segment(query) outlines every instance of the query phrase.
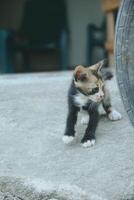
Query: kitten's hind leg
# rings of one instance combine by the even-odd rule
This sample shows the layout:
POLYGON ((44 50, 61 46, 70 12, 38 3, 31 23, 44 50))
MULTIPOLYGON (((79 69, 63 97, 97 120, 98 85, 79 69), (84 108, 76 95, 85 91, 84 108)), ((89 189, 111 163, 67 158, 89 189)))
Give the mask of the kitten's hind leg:
POLYGON ((83 125, 87 125, 89 121, 89 117, 90 117, 87 111, 82 110, 82 114, 81 123, 83 125))
POLYGON ((122 119, 122 116, 118 111, 111 107, 110 110, 111 110, 109 114, 108 113, 108 118, 112 121, 116 121, 122 119))
POLYGON ((107 114, 109 119, 112 121, 120 120, 122 117, 122 116, 118 111, 113 108, 111 104, 111 100, 109 95, 108 92, 105 96, 104 100, 102 102, 103 107, 107 114))

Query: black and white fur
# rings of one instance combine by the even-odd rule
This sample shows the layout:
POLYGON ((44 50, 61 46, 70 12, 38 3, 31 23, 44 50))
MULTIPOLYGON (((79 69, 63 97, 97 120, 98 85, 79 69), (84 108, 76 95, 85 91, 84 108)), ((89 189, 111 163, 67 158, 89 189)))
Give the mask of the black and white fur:
MULTIPOLYGON (((106 112, 110 120, 118 120, 122 118, 121 114, 112 108, 109 94, 105 87, 105 92, 106 94, 104 98, 99 102, 95 102, 89 99, 88 96, 86 96, 79 91, 76 87, 74 83, 75 80, 73 80, 71 84, 71 86, 68 93, 68 114, 66 123, 66 127, 65 132, 63 138, 63 142, 66 144, 71 144, 75 137, 75 127, 77 120, 78 112, 80 112, 82 110, 87 114, 83 120, 82 118, 82 123, 85 124, 87 124, 87 129, 86 127, 85 133, 81 141, 82 146, 85 147, 89 147, 95 144, 95 133, 98 123, 99 119, 99 115, 98 108, 100 104, 102 104, 104 109, 106 112)), ((107 80, 108 78, 109 77, 105 75, 107 74, 105 73, 104 72, 105 78, 103 79, 107 80)), ((108 73, 107 73, 108 76, 110 74, 108 73)))

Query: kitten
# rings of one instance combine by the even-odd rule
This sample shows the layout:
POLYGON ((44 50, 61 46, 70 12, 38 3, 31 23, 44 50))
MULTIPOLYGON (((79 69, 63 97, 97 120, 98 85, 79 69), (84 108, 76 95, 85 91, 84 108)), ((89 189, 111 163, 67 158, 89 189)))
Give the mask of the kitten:
POLYGON ((108 90, 106 88, 105 84, 105 80, 110 80, 113 76, 109 69, 104 68, 105 63, 105 59, 101 61, 96 64, 86 68, 82 66, 81 65, 76 67, 74 71, 73 80, 70 87, 68 95, 68 114, 66 124, 66 128, 65 133, 63 137, 63 141, 66 145, 70 143, 74 140, 75 136, 75 125, 77 121, 77 116, 79 111, 83 111, 88 115, 82 119, 82 123, 87 124, 87 127, 84 135, 81 141, 82 145, 85 147, 89 147, 95 144, 95 133, 97 126, 99 118, 98 107, 102 103, 103 107, 107 114, 109 119, 112 120, 119 120, 122 118, 121 114, 114 109, 112 107, 108 90))

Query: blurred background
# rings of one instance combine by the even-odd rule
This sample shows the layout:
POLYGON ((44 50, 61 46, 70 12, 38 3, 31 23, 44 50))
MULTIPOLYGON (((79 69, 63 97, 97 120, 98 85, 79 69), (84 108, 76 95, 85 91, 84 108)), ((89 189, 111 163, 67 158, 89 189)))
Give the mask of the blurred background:
POLYGON ((104 58, 108 57, 110 65, 113 61, 113 53, 114 31, 117 14, 120 3, 120 0, 0 0, 0 73, 42 72, 46 71, 67 70, 72 70, 77 64, 90 65, 104 58))

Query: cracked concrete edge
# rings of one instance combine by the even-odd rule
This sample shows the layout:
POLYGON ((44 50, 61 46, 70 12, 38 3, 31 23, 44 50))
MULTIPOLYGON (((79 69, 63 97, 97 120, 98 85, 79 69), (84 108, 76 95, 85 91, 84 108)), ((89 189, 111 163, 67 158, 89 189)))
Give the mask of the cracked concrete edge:
POLYGON ((54 198, 58 200, 62 199, 73 200, 108 200, 95 195, 97 194, 91 194, 93 193, 88 194, 76 185, 63 184, 53 183, 49 181, 46 182, 46 181, 39 179, 35 179, 20 177, 22 178, 10 177, 6 177, 2 176, 4 177, 0 177, 0 192, 4 193, 8 193, 13 194, 25 200, 43 200, 52 199, 54 198))

